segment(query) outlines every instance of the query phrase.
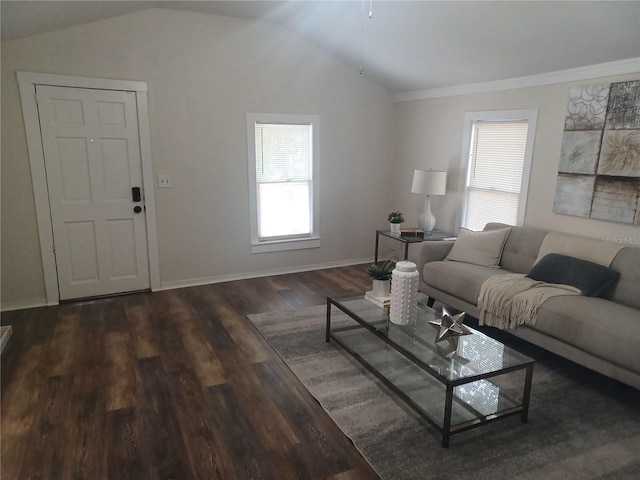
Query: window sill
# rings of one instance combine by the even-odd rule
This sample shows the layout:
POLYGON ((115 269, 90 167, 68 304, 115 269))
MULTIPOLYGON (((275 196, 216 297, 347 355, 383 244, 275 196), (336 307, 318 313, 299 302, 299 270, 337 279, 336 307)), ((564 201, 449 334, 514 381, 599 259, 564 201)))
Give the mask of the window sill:
POLYGON ((293 239, 257 242, 252 243, 251 249, 251 253, 263 253, 270 252, 294 250, 315 248, 319 248, 321 245, 321 237, 308 237, 310 238, 293 239))

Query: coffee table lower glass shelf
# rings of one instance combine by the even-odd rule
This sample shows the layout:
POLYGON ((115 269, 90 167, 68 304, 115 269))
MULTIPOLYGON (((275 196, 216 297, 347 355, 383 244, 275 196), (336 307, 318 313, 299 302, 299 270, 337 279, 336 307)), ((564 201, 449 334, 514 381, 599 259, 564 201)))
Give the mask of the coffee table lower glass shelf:
POLYGON ((364 298, 364 293, 327 296, 326 341, 334 340, 442 433, 442 447, 448 447, 450 436, 502 418, 518 415, 523 423, 527 422, 534 363, 533 359, 472 328, 473 335, 460 336, 457 348, 454 352, 442 350, 449 344, 435 343, 436 330, 429 324, 430 320, 440 319, 440 315, 426 304, 427 296, 420 297, 417 319, 402 327, 389 322, 387 312, 364 298), (334 314, 336 309, 344 313, 337 318, 334 314))

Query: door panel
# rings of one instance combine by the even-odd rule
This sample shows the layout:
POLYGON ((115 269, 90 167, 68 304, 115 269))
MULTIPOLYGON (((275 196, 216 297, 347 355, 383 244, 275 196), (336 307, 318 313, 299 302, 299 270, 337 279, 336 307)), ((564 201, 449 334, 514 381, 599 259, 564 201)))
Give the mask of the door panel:
POLYGON ((37 85, 37 96, 53 227, 60 300, 110 294, 149 288, 149 273, 144 209, 137 215, 133 210, 135 205, 132 201, 131 188, 142 186, 142 179, 135 95, 129 92, 46 86, 37 85))
POLYGON ((55 98, 50 101, 52 101, 53 115, 54 115, 55 123, 60 125, 64 124, 80 126, 84 125, 83 105, 81 100, 67 99, 55 99, 55 98))
POLYGON ((68 222, 65 224, 68 244, 67 248, 63 248, 58 256, 62 261, 66 260, 64 254, 68 253, 69 257, 68 262, 70 266, 70 283, 96 282, 99 277, 98 272, 99 272, 96 240, 95 223, 91 221, 84 221, 82 222, 68 222))
POLYGON ((113 102, 97 101, 96 105, 98 117, 98 124, 105 126, 118 126, 124 128, 127 126, 126 120, 127 116, 126 116, 123 103, 113 102))
POLYGON ((129 219, 121 219, 119 220, 110 220, 108 223, 108 228, 111 251, 111 268, 112 278, 136 277, 138 273, 136 268, 137 264, 135 242, 135 229, 134 222, 129 219))
POLYGON ((101 144, 100 158, 104 181, 105 199, 110 200, 116 200, 131 201, 131 188, 133 184, 130 177, 129 165, 131 160, 128 156, 128 147, 126 139, 102 139, 101 144))
POLYGON ((57 147, 56 156, 59 160, 59 171, 51 173, 62 181, 61 190, 61 201, 66 202, 91 201, 91 190, 88 159, 88 151, 85 138, 57 138, 56 143, 57 147))

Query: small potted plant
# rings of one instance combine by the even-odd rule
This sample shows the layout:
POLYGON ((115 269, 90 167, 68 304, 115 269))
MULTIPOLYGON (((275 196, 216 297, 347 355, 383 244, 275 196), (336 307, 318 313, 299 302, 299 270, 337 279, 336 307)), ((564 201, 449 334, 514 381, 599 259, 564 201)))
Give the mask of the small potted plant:
POLYGON ((383 262, 373 263, 366 268, 367 275, 373 279, 373 295, 376 297, 389 297, 390 293, 390 279, 396 263, 391 260, 387 260, 383 262))
POLYGON ((400 234, 400 224, 404 222, 405 220, 403 213, 399 211, 392 211, 388 213, 387 218, 390 224, 390 230, 392 234, 400 234))

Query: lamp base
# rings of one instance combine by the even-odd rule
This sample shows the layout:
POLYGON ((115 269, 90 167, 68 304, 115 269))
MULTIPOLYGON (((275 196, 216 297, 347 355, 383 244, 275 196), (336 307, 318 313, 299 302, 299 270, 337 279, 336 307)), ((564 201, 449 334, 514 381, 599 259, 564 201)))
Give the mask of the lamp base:
POLYGON ((418 224, 421 229, 426 233, 430 233, 435 229, 436 220, 434 216, 431 212, 430 205, 430 197, 428 194, 426 197, 424 210, 420 216, 418 220, 418 224))

